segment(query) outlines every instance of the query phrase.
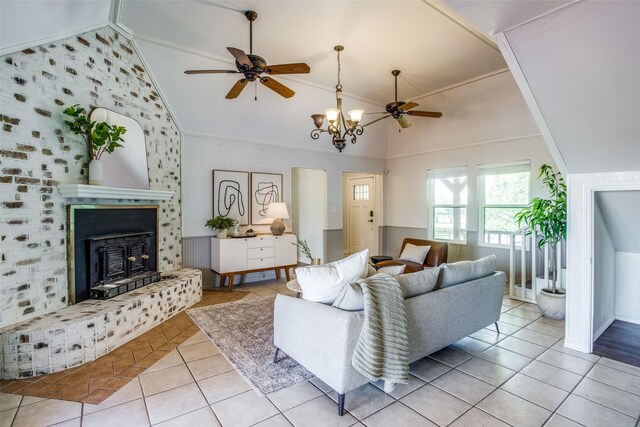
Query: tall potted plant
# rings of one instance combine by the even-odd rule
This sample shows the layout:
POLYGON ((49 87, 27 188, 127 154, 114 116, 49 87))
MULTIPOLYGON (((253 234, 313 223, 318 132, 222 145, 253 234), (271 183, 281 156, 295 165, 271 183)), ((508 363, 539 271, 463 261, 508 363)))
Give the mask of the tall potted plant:
POLYGON ((72 120, 65 120, 64 122, 74 134, 82 136, 87 144, 89 151, 91 161, 89 167, 89 184, 94 185, 102 185, 102 164, 100 160, 104 153, 111 154, 117 148, 123 145, 119 143, 124 141, 122 135, 126 133, 126 128, 121 126, 113 125, 106 122, 101 122, 91 121, 85 113, 85 110, 77 105, 67 107, 63 112, 64 114, 70 116, 72 120))
POLYGON ((556 319, 564 319, 566 310, 566 296, 564 290, 558 289, 557 284, 560 268, 557 264, 557 247, 561 241, 566 239, 567 227, 567 190, 565 182, 559 171, 555 173, 551 166, 544 164, 539 169, 538 179, 542 178, 542 183, 549 193, 549 198, 534 198, 527 208, 523 209, 514 216, 519 225, 526 224, 533 232, 537 231, 541 236, 538 245, 539 249, 548 243, 551 248, 551 288, 543 288, 536 297, 539 308, 544 316, 556 319))

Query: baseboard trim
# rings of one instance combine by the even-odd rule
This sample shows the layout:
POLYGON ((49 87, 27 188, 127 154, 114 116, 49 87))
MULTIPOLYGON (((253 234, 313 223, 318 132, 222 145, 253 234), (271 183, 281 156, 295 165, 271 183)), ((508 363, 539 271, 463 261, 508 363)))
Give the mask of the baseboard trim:
POLYGON ((614 320, 618 320, 626 322, 640 325, 640 319, 626 317, 624 316, 620 316, 616 315, 614 320))
POLYGON ((594 333, 593 341, 595 342, 614 321, 616 318, 615 316, 611 316, 603 325, 599 330, 594 333))

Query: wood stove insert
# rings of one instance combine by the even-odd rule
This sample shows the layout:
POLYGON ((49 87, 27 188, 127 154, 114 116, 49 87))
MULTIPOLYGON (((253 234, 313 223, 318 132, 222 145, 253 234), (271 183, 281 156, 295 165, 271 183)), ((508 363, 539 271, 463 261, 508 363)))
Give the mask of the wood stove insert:
POLYGON ((159 280, 161 275, 157 272, 157 206, 114 206, 92 205, 70 205, 68 211, 69 292, 71 302, 76 303, 90 298, 105 299, 113 297, 159 280))

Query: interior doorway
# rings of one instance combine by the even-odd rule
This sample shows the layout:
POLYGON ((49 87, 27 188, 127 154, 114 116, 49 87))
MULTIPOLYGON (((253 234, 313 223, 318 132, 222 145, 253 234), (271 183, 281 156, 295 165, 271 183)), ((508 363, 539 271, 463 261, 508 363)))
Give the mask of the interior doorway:
POLYGON ((343 173, 343 251, 346 255, 368 249, 371 256, 379 252, 379 228, 382 224, 382 176, 374 174, 350 173, 343 173))
POLYGON ((637 221, 637 213, 640 209, 640 191, 594 191, 593 224, 591 246, 593 263, 592 272, 593 299, 592 312, 592 353, 603 355, 622 362, 640 365, 640 357, 633 357, 640 347, 634 347, 632 337, 640 337, 640 289, 637 278, 640 277, 640 226, 637 221))
MULTIPOLYGON (((291 171, 291 216, 293 233, 297 235, 298 239, 305 239, 314 257, 320 258, 325 261, 325 251, 324 233, 327 227, 327 174, 325 170, 293 167, 291 171)), ((298 255, 298 262, 308 263, 310 262, 299 250, 298 255)))

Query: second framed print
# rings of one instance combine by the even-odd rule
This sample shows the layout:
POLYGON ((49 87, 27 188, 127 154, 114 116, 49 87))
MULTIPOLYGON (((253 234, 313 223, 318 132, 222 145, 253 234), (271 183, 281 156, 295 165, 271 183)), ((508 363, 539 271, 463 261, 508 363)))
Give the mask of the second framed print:
POLYGON ((250 199, 249 190, 249 172, 221 170, 213 170, 213 217, 221 215, 227 216, 237 220, 240 225, 249 225, 249 220, 250 199))
POLYGON ((281 202, 283 199, 282 179, 282 174, 266 173, 257 173, 251 172, 251 225, 267 224, 270 222, 266 220, 266 211, 270 203, 275 202, 281 202))

